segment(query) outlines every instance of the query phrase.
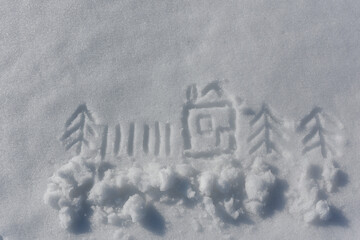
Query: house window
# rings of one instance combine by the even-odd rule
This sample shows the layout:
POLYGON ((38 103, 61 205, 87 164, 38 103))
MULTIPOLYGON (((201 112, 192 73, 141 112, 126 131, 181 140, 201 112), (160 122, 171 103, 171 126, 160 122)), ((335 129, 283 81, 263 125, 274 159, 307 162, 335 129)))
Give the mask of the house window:
POLYGON ((199 114, 197 117, 196 126, 197 124, 197 132, 202 135, 203 134, 209 134, 213 131, 212 116, 209 114, 199 114))

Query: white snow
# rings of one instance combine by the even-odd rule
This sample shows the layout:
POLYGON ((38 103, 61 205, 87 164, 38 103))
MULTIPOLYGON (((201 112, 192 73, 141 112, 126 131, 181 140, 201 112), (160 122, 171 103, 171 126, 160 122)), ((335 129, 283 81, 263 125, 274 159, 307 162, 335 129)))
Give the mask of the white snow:
POLYGON ((245 206, 248 211, 254 214, 259 215, 263 215, 263 209, 266 205, 268 199, 269 193, 274 186, 276 178, 263 162, 261 158, 256 158, 250 172, 246 177, 245 182, 245 188, 247 196, 247 200, 245 202, 245 206))
POLYGON ((215 180, 215 176, 213 173, 209 172, 205 172, 200 175, 198 180, 199 182, 199 189, 202 194, 208 197, 212 195, 214 190, 215 180))
POLYGON ((126 233, 125 234, 123 230, 116 230, 113 236, 113 240, 134 240, 134 237, 133 236, 126 233))
POLYGON ((200 221, 195 220, 194 219, 192 223, 193 229, 197 232, 202 232, 203 231, 203 227, 202 226, 199 222, 200 221))
POLYGON ((336 190, 340 180, 340 170, 338 167, 337 168, 333 162, 325 162, 323 168, 322 176, 326 190, 327 191, 330 193, 335 191, 336 190))
POLYGON ((224 201, 224 206, 226 211, 234 220, 238 219, 241 214, 243 214, 243 210, 241 209, 236 209, 234 202, 235 201, 234 198, 230 198, 228 201, 224 201))
POLYGON ((325 222, 331 218, 331 205, 325 197, 324 192, 329 191, 327 192, 331 193, 336 185, 336 179, 334 182, 335 172, 335 168, 333 163, 325 163, 323 168, 321 176, 318 172, 317 166, 307 163, 304 168, 304 171, 301 176, 298 185, 298 187, 293 196, 292 204, 289 210, 295 214, 300 213, 303 215, 304 221, 308 223, 312 223, 316 221, 320 221, 325 222))
POLYGON ((160 184, 160 191, 166 191, 174 187, 175 181, 175 172, 171 170, 173 169, 167 168, 163 169, 162 168, 159 172, 160 184))
POLYGON ((355 0, 333 1, 273 1, 253 0, 231 1, 137 1, 83 0, 41 1, 1 0, 0 5, 0 137, 0 240, 39 239, 286 239, 357 239, 360 235, 360 160, 360 124, 360 44, 360 2, 355 0))
POLYGON ((140 221, 144 218, 145 210, 145 201, 141 196, 137 195, 134 195, 130 197, 129 198, 124 204, 122 213, 126 216, 130 216, 133 222, 135 223, 140 221))

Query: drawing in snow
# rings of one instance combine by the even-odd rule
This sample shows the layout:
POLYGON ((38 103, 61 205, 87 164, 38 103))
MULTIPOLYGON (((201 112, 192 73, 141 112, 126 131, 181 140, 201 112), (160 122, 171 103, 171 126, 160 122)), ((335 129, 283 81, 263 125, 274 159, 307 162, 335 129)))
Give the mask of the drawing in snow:
POLYGON ((184 152, 187 157, 211 157, 217 155, 232 153, 236 148, 235 130, 236 114, 232 101, 224 92, 219 82, 215 81, 204 87, 201 91, 197 89, 196 85, 189 86, 186 93, 186 102, 183 108, 182 119, 183 128, 184 152))
MULTIPOLYGON (((62 226, 70 231, 78 231, 80 225, 86 222, 114 225, 120 227, 126 227, 131 222, 139 224, 146 228, 150 217, 156 215, 162 227, 152 231, 162 236, 166 232, 163 217, 156 209, 155 204, 166 203, 184 207, 197 205, 204 210, 218 228, 227 224, 237 225, 252 217, 263 219, 271 213, 285 209, 285 207, 274 207, 273 199, 285 199, 284 204, 289 204, 289 211, 309 223, 327 222, 341 215, 341 211, 331 204, 330 195, 346 184, 342 184, 345 175, 340 169, 336 161, 337 152, 341 152, 342 145, 338 140, 343 127, 335 118, 327 114, 321 108, 316 108, 301 120, 296 131, 287 136, 283 133, 284 121, 275 115, 273 110, 265 102, 257 112, 246 106, 239 107, 239 102, 223 89, 224 82, 214 81, 204 86, 190 85, 185 92, 186 99, 179 117, 182 127, 181 133, 172 137, 181 138, 183 143, 181 155, 178 162, 166 164, 156 161, 160 154, 161 138, 166 158, 174 147, 170 142, 171 123, 163 124, 165 130, 161 136, 159 123, 138 125, 132 122, 126 132, 120 127, 126 124, 115 124, 112 135, 107 124, 97 122, 92 113, 85 104, 81 104, 65 123, 65 131, 61 138, 66 150, 73 150, 74 157, 51 177, 44 198, 46 203, 59 211, 60 222, 62 226), (277 159, 284 162, 295 161, 297 172, 291 173, 299 176, 298 184, 286 181, 288 169, 277 169, 276 162, 272 161, 274 153, 278 155, 277 159), (299 153, 292 151, 290 160, 284 157, 282 141, 292 138, 292 143, 303 145, 303 151, 299 153), (140 164, 136 163, 135 151, 141 151, 145 154, 153 153, 153 160, 140 164), (116 163, 130 156, 135 158, 133 165, 126 169, 118 168, 116 163), (142 130, 142 146, 136 146, 134 139, 138 130, 142 130), (239 127, 249 129, 249 136, 238 135, 239 127), (305 131, 310 126, 310 132, 301 139, 299 133, 305 131), (318 147, 321 153, 320 157, 311 155, 318 147), (238 125, 240 118, 248 124, 238 125), (246 145, 248 151, 244 151, 240 143, 246 145), (322 166, 318 166, 320 161, 311 159, 321 159, 322 166), (319 169, 319 174, 314 174, 315 169, 319 169), (243 164, 250 161, 250 165, 243 164)), ((196 229, 204 229, 200 219, 196 219, 196 229)))

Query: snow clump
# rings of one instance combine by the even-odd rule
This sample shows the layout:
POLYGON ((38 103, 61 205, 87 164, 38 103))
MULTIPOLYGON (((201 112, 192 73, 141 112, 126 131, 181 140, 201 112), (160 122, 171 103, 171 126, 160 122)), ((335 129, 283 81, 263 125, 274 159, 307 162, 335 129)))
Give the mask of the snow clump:
POLYGON ((244 202, 245 207, 247 211, 253 214, 260 216, 264 214, 264 209, 266 206, 268 201, 269 195, 275 184, 276 178, 271 171, 266 163, 264 163, 263 159, 259 157, 255 159, 250 172, 246 177, 245 183, 245 187, 247 198, 244 202))

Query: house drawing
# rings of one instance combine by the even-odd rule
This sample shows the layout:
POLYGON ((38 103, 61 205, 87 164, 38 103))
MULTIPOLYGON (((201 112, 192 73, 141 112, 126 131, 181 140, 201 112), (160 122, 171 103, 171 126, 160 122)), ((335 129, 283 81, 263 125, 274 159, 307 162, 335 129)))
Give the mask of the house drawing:
POLYGON ((220 81, 213 81, 200 90, 199 91, 196 85, 189 86, 186 92, 186 101, 183 107, 182 118, 182 134, 184 146, 184 154, 186 157, 201 158, 207 158, 217 155, 233 153, 236 148, 235 127, 236 129, 236 112, 232 99, 227 95, 225 94, 220 81))
POLYGON ((236 125, 236 111, 235 106, 237 106, 233 100, 222 88, 222 82, 218 81, 214 81, 199 89, 196 84, 189 86, 186 91, 186 101, 183 105, 181 117, 181 129, 173 127, 171 123, 167 122, 163 123, 156 121, 152 124, 132 121, 128 123, 115 123, 115 125, 110 125, 106 123, 100 123, 92 116, 85 103, 80 105, 70 117, 65 124, 65 131, 61 139, 67 150, 74 149, 76 155, 88 152, 98 151, 102 160, 109 154, 113 156, 140 156, 167 157, 177 153, 183 154, 183 156, 193 158, 209 158, 217 155, 228 154, 232 154, 237 148, 235 135, 236 125), (175 150, 178 134, 177 129, 181 130, 183 149, 179 151, 175 150))

